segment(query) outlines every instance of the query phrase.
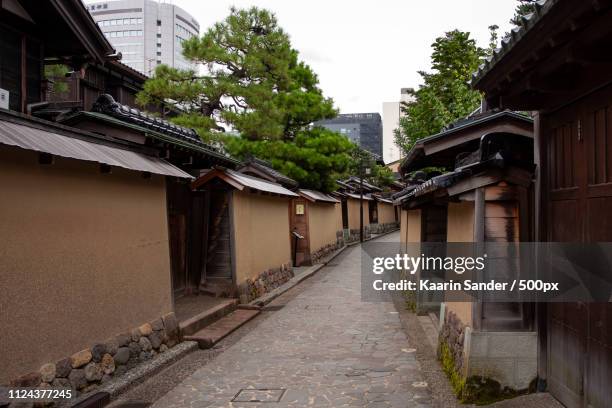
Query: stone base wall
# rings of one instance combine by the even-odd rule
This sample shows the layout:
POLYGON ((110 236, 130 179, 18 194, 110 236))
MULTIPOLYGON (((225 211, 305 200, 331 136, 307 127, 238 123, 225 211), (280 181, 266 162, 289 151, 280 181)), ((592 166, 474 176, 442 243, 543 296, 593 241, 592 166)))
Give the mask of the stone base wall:
POLYGON ((344 246, 344 241, 342 231, 340 231, 335 235, 337 235, 337 239, 335 243, 327 245, 311 253, 311 263, 314 264, 319 263, 322 259, 344 246))
POLYGON ((496 401, 534 392, 537 378, 537 332, 495 332, 473 331, 470 327, 464 326, 458 317, 452 312, 447 312, 439 335, 438 356, 455 392, 462 403, 488 404, 496 401))
POLYGON ((399 229, 399 225, 396 221, 391 223, 375 224, 370 224, 370 230, 372 234, 381 234, 385 233, 399 229))
POLYGON ((159 353, 163 353, 179 342, 178 323, 174 313, 169 313, 160 318, 125 333, 120 334, 64 358, 56 362, 50 362, 42 366, 39 371, 24 375, 11 381, 12 387, 69 388, 77 391, 77 395, 95 390, 102 384, 107 382, 114 377, 120 376, 140 363, 150 359, 159 353))
POLYGON ((439 334, 439 340, 438 355, 440 358, 443 348, 447 348, 453 360, 454 369, 459 373, 463 374, 464 349, 464 345, 466 328, 458 317, 452 312, 448 312, 445 317, 445 319, 439 334))
POLYGON ((476 376, 490 378, 498 382, 503 386, 518 390, 525 390, 529 388, 537 375, 537 332, 489 332, 473 331, 469 337, 470 346, 467 355, 467 377, 476 376))
POLYGON ((238 289, 240 294, 240 299, 241 303, 248 303, 258 298, 285 283, 294 277, 293 269, 290 263, 284 264, 277 268, 273 268, 265 271, 259 275, 254 279, 247 279, 245 283, 240 284, 238 289))
MULTIPOLYGON (((344 230, 348 233, 345 233, 345 242, 347 243, 358 242, 360 241, 360 230, 358 229, 352 229, 348 230, 344 230)), ((369 224, 363 227, 364 233, 364 240, 372 238, 371 237, 371 233, 369 224)))

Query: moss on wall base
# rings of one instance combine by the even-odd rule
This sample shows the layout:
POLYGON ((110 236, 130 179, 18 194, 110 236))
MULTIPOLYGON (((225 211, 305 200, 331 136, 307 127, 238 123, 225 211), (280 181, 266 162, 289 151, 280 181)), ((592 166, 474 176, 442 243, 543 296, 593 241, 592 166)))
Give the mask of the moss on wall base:
POLYGON ((463 347, 463 338, 464 328, 453 314, 449 313, 440 334, 438 346, 438 357, 455 393, 460 402, 465 404, 486 405, 499 401, 512 398, 534 392, 537 383, 536 379, 532 380, 528 388, 524 390, 516 390, 509 387, 504 387, 497 381, 493 379, 481 376, 466 376, 462 374, 463 366, 463 350, 459 349, 463 347))

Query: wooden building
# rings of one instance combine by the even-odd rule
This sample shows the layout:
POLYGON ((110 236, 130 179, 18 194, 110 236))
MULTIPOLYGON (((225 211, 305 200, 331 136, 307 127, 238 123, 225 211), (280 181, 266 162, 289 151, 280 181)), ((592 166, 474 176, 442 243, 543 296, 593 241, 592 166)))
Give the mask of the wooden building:
POLYGON ((60 61, 78 71, 86 64, 104 64, 115 53, 79 0, 22 1, 5 0, 0 3, 0 88, 7 91, 7 109, 0 109, 0 176, 3 185, 0 230, 3 241, 0 259, 0 330, 2 334, 0 385, 12 381, 15 386, 38 386, 41 381, 40 366, 64 360, 64 374, 76 389, 88 386, 87 378, 70 374, 82 374, 87 357, 71 364, 70 356, 82 350, 80 355, 91 358, 91 347, 139 327, 154 341, 156 352, 177 342, 176 320, 173 314, 166 198, 169 183, 192 179, 191 175, 162 158, 156 147, 91 131, 77 129, 31 116, 32 108, 43 101, 44 65, 60 61), (159 337, 161 329, 165 330, 165 337, 159 337))
MULTIPOLYGON (((402 165, 402 172, 406 174, 425 167, 439 167, 453 170, 424 180, 410 182, 410 187, 395 198, 402 206, 401 236, 409 253, 442 249, 428 243, 473 243, 527 242, 532 239, 531 215, 533 204, 533 141, 531 132, 532 122, 530 118, 507 111, 478 114, 454 124, 439 134, 419 141, 409 153, 402 165)), ((441 306, 440 351, 442 356, 452 356, 456 373, 470 386, 470 378, 484 377, 496 381, 501 385, 518 391, 527 389, 536 376, 536 337, 533 327, 533 304, 489 302, 480 300, 471 302, 444 301, 441 306)), ((423 293, 417 300, 417 310, 428 309, 442 300, 423 293)), ((472 390, 463 389, 464 397, 472 390)))
POLYGON ((399 209, 394 206, 393 201, 389 198, 384 197, 380 194, 374 194, 371 196, 373 200, 369 202, 369 217, 370 225, 369 229, 372 234, 380 234, 389 232, 399 228, 399 209))
POLYGON ((239 296, 242 302, 248 302, 264 294, 293 277, 290 237, 290 218, 289 214, 290 202, 299 195, 279 185, 263 179, 228 169, 217 168, 204 173, 191 184, 192 189, 206 194, 210 203, 210 222, 208 238, 213 245, 209 250, 203 276, 206 285, 219 287, 239 296))
POLYGON ((370 236, 369 224, 370 225, 370 206, 369 202, 373 200, 365 189, 362 196, 359 192, 359 188, 351 184, 338 180, 337 183, 340 188, 332 195, 341 201, 341 212, 342 226, 344 233, 344 241, 351 242, 359 241, 360 237, 361 219, 361 211, 363 211, 363 231, 364 239, 368 239, 370 236))
MULTIPOLYGON (((495 108, 537 111, 535 115, 535 150, 538 167, 535 233, 535 240, 557 242, 612 242, 612 176, 609 170, 612 164, 612 84, 612 71, 610 67, 610 50, 612 46, 612 5, 610 1, 578 2, 567 0, 536 2, 536 13, 522 21, 522 27, 516 29, 473 78, 473 87, 486 93, 486 105, 495 108)), ((612 305, 608 303, 541 303, 536 306, 539 343, 538 362, 539 388, 548 390, 567 407, 606 407, 610 405, 612 377, 612 305)))
POLYGON ((343 239, 341 207, 341 202, 333 196, 313 190, 302 189, 298 191, 299 196, 291 201, 290 218, 291 231, 302 237, 292 236, 292 252, 295 266, 308 265, 316 263, 323 257, 344 245, 343 239))

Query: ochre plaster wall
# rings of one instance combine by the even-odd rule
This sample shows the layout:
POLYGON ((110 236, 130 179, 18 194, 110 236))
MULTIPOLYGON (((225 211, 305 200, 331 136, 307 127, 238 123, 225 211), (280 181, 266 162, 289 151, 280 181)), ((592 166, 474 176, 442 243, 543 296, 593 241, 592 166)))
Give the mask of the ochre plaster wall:
POLYGON ((391 223, 395 222, 395 218, 394 207, 392 204, 383 202, 378 202, 378 224, 384 224, 391 223))
POLYGON ((37 370, 42 364, 56 361, 108 338, 160 317, 172 310, 170 265, 164 177, 154 175, 151 179, 143 179, 140 173, 113 167, 111 174, 101 174, 97 163, 56 157, 53 165, 39 165, 37 153, 12 147, 0 146, 0 235, 2 241, 0 251, 0 383, 30 371, 37 370))
MULTIPOLYGON (((474 206, 473 202, 463 202, 455 203, 451 202, 448 206, 447 233, 447 242, 473 242, 474 238, 474 206)), ((455 313, 464 325, 468 326, 472 326, 472 302, 445 302, 447 311, 455 313)))
POLYGON ((310 252, 312 253, 327 245, 336 243, 336 233, 338 230, 338 224, 337 219, 338 215, 335 204, 320 202, 309 202, 308 207, 309 237, 310 237, 310 252))
MULTIPOLYGON (((348 218, 349 230, 358 230, 360 227, 360 220, 359 199, 347 198, 348 218)), ((363 199, 363 225, 364 227, 369 225, 369 213, 368 200, 363 199)))
POLYGON ((283 264, 289 264, 291 260, 289 210, 290 202, 288 198, 268 196, 234 190, 232 199, 235 246, 235 265, 237 284, 239 285, 249 278, 253 279, 266 270, 279 267, 283 264))

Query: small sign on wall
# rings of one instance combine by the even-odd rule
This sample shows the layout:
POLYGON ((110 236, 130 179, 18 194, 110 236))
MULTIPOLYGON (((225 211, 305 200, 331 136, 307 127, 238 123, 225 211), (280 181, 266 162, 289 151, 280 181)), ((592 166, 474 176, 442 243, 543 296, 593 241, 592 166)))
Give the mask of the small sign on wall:
POLYGON ((0 108, 9 110, 9 91, 4 89, 0 88, 0 108))
POLYGON ((305 208, 304 204, 296 204, 295 211, 296 211, 296 215, 304 215, 305 208))

